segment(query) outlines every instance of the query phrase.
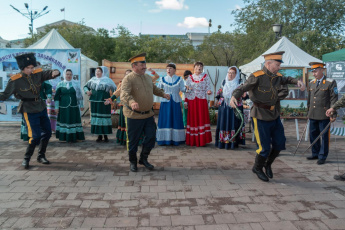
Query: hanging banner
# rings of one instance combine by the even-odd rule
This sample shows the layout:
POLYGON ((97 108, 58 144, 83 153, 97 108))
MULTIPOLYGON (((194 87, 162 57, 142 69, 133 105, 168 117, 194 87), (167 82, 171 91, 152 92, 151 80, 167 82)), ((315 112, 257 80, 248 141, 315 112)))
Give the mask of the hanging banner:
MULTIPOLYGON (((59 81, 63 80, 63 74, 62 74, 65 69, 71 69, 73 74, 73 80, 80 83, 81 63, 81 54, 80 49, 0 49, 0 92, 4 92, 10 77, 20 72, 19 68, 16 61, 15 56, 26 53, 35 53, 36 59, 40 68, 44 70, 57 69, 61 72, 61 76, 55 81, 59 81)), ((0 121, 20 121, 22 117, 22 114, 17 113, 17 109, 19 102, 13 95, 5 101, 0 101, 0 121)))

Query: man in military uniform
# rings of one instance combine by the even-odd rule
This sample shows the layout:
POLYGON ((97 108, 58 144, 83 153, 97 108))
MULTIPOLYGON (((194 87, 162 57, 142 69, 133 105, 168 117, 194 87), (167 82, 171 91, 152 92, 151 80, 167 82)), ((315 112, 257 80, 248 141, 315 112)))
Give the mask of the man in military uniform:
POLYGON ((18 112, 22 113, 28 129, 29 144, 26 151, 22 164, 25 169, 29 169, 29 162, 34 152, 36 145, 40 145, 38 154, 37 161, 43 164, 49 164, 50 162, 46 159, 45 154, 48 143, 51 136, 51 131, 50 122, 48 117, 45 103, 40 96, 40 89, 43 82, 56 77, 61 73, 57 70, 42 71, 42 69, 33 69, 37 65, 34 53, 27 53, 15 57, 21 72, 11 77, 4 92, 0 93, 0 102, 8 99, 13 93, 16 98, 21 100, 18 107, 18 112))
POLYGON ((253 165, 252 171, 257 174, 258 178, 264 181, 269 181, 269 178, 273 178, 273 174, 271 166, 276 157, 279 155, 280 151, 285 149, 285 145, 286 139, 284 133, 284 128, 280 119, 280 101, 286 93, 281 92, 282 88, 281 85, 293 84, 297 84, 303 92, 305 88, 303 82, 291 77, 284 77, 278 72, 282 61, 283 52, 278 52, 264 55, 265 61, 263 69, 251 74, 245 83, 235 90, 234 91, 230 103, 234 109, 237 105, 237 100, 242 96, 244 92, 249 91, 249 96, 253 103, 251 110, 251 115, 254 126, 254 132, 258 146, 254 167, 253 165), (262 171, 264 166, 266 174, 262 171))
POLYGON ((123 110, 124 116, 126 117, 127 139, 127 148, 129 156, 130 165, 130 169, 133 173, 137 171, 137 153, 140 136, 144 132, 145 137, 142 146, 142 151, 140 155, 139 164, 144 165, 147 169, 151 170, 155 167, 149 163, 147 159, 151 151, 155 144, 156 132, 156 125, 154 120, 153 105, 153 94, 170 100, 170 95, 164 93, 164 89, 160 89, 152 82, 152 78, 147 74, 145 74, 146 68, 146 53, 143 53, 129 59, 133 70, 134 71, 125 76, 122 82, 121 89, 121 96, 120 94, 121 101, 124 105, 123 110))
MULTIPOLYGON (((333 114, 340 108, 344 108, 345 106, 345 94, 341 99, 334 104, 333 104, 331 108, 326 111, 326 116, 329 117, 330 117, 330 121, 333 122, 336 120, 336 117, 332 117, 333 114)), ((334 178, 336 180, 345 181, 345 173, 342 175, 335 175, 334 178)))
MULTIPOLYGON (((314 141, 324 129, 330 121, 329 117, 327 117, 325 113, 331 106, 335 104, 338 98, 338 94, 336 81, 327 78, 323 73, 325 69, 323 63, 316 62, 312 62, 308 64, 311 66, 313 75, 315 79, 309 82, 308 89, 308 101, 307 105, 308 109, 308 116, 310 124, 310 143, 313 143, 314 141)), ((320 165, 324 164, 328 155, 329 149, 329 141, 330 129, 322 135, 321 145, 319 139, 312 147, 312 155, 307 157, 308 160, 318 160, 316 164, 320 165)))

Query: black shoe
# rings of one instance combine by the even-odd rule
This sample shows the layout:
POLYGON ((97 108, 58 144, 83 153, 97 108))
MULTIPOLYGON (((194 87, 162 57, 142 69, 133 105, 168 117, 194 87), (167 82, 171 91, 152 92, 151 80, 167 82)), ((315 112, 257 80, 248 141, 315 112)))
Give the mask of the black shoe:
POLYGON ((255 173, 260 180, 267 182, 269 181, 269 179, 263 171, 264 170, 262 170, 266 161, 266 158, 262 157, 261 155, 257 154, 256 156, 255 163, 252 169, 252 172, 255 173))
POLYGON ((42 156, 38 156, 37 161, 38 162, 44 164, 50 164, 50 161, 47 160, 45 156, 40 157, 42 156))
POLYGON ((335 180, 344 181, 345 181, 345 173, 342 175, 335 175, 334 178, 335 180))
POLYGON ((265 169, 266 176, 271 179, 273 178, 273 172, 271 166, 275 159, 279 156, 280 150, 277 150, 271 149, 270 153, 268 157, 264 167, 265 169))
POLYGON ((22 166, 24 166, 24 169, 29 169, 30 165, 29 167, 29 161, 31 160, 25 159, 24 159, 22 163, 22 166))
POLYGON ((137 167, 137 163, 130 163, 130 171, 135 172, 137 172, 138 168, 137 167))
POLYGON ((102 142, 102 135, 99 135, 96 141, 97 142, 102 142))
POLYGON ((144 165, 147 169, 152 170, 154 169, 154 166, 147 161, 147 157, 146 159, 144 158, 140 159, 139 160, 139 164, 144 165))
POLYGON ((317 162, 318 166, 319 165, 325 164, 325 160, 323 159, 319 159, 317 162))
POLYGON ((305 158, 308 160, 317 160, 318 158, 318 156, 309 156, 305 158))
POLYGON ((104 135, 104 142, 109 142, 109 140, 107 136, 108 135, 104 135))

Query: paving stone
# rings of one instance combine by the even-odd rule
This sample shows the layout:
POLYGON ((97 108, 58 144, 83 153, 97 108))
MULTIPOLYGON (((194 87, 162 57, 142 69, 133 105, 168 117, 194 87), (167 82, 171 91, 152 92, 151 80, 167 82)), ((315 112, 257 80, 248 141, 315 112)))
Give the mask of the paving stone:
POLYGON ((150 216, 150 226, 158 227, 165 226, 170 226, 172 225, 171 218, 170 216, 157 216, 159 217, 154 216, 150 216))
POLYGON ((107 218, 105 223, 105 227, 136 227, 138 224, 138 218, 136 217, 118 217, 114 218, 107 218))
POLYGON ((204 221, 201 215, 197 215, 193 216, 171 216, 172 224, 173 226, 177 226, 182 225, 182 226, 187 225, 203 225, 204 223, 204 221))

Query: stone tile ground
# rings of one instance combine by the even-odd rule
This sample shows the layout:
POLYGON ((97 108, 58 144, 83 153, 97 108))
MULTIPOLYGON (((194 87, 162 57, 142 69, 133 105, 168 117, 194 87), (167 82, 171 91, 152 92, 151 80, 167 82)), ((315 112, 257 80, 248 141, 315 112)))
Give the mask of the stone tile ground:
MULTIPOLYGON (((251 171, 255 155, 255 144, 251 142, 251 134, 247 134, 247 145, 235 151, 217 149, 211 143, 205 147, 172 146, 155 148, 149 158, 156 167, 154 171, 148 171, 140 166, 137 173, 129 172, 126 148, 115 143, 115 135, 110 135, 110 143, 95 143, 95 137, 90 135, 90 127, 84 127, 87 141, 73 144, 63 143, 52 138, 48 150, 48 158, 52 161, 52 165, 42 165, 33 160, 31 170, 23 170, 20 165, 27 145, 18 139, 20 124, 0 123, 0 229, 115 229, 176 230, 237 229, 259 230, 264 229, 345 229, 345 183, 333 180, 334 175, 345 170, 345 138, 331 138, 330 155, 325 165, 318 166, 315 161, 307 161, 301 151, 307 147, 308 143, 303 141, 299 152, 293 157, 296 144, 295 122, 287 120, 284 124, 287 138, 287 147, 273 165, 274 177, 269 183, 261 182, 251 171)), ((301 121, 300 130, 304 128, 305 122, 301 121)))

